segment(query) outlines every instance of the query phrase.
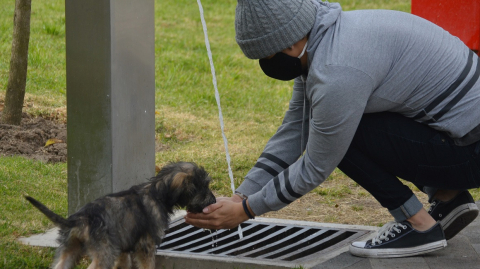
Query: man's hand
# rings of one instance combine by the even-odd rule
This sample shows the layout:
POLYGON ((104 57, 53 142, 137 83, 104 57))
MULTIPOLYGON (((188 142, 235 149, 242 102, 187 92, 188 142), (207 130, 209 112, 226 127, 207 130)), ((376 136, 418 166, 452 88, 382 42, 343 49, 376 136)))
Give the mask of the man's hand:
POLYGON ((203 213, 188 213, 185 217, 185 222, 194 226, 202 228, 211 229, 231 229, 237 227, 241 223, 249 219, 245 212, 241 203, 242 199, 238 195, 234 195, 234 196, 230 198, 224 197, 217 198, 217 202, 203 209, 203 213))

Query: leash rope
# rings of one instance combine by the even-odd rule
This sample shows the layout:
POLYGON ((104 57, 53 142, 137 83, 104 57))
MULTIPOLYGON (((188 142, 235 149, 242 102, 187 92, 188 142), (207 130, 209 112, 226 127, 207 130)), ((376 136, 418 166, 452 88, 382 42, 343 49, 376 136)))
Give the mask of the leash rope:
MULTIPOLYGON (((228 149, 228 142, 224 130, 224 125, 223 116, 220 103, 220 98, 218 90, 215 69, 214 65, 208 37, 206 22, 205 23, 203 7, 200 0, 197 0, 199 8, 205 39, 205 43, 210 64, 212 76, 212 80, 215 91, 215 96, 219 113, 219 118, 222 135, 224 143, 225 150, 228 167, 228 173, 230 178, 231 184, 231 188, 234 195, 235 193, 235 188, 234 184, 233 175, 230 163, 230 157, 228 149)), ((243 234, 240 224, 238 227, 238 231, 240 239, 243 239, 243 234)))

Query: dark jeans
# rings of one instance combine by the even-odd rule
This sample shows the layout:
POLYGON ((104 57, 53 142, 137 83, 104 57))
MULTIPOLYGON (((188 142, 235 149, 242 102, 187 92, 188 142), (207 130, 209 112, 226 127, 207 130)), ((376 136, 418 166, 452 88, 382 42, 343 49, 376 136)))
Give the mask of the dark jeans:
POLYGON ((397 221, 402 221, 415 214, 423 207, 410 189, 399 181, 397 177, 412 182, 422 190, 424 186, 440 189, 459 190, 480 187, 480 141, 465 147, 455 145, 453 141, 447 134, 435 130, 428 126, 414 121, 396 113, 375 113, 371 114, 364 114, 349 149, 338 167, 342 171, 374 196, 382 206, 388 208, 397 221))

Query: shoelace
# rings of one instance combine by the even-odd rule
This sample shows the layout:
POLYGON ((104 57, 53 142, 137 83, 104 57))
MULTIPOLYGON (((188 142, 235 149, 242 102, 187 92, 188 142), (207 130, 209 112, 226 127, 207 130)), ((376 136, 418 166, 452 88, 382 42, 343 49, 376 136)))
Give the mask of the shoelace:
MULTIPOLYGON (((436 205, 436 201, 434 202, 432 202, 428 211, 429 214, 431 214, 433 210, 436 205)), ((438 216, 440 218, 442 218, 443 215, 441 214, 443 213, 439 213, 438 216)), ((432 217, 434 217, 433 215, 432 217)))
POLYGON ((378 231, 378 235, 374 238, 372 240, 372 245, 376 245, 377 241, 380 245, 383 241, 387 241, 389 240, 389 236, 394 237, 395 237, 396 234, 392 232, 394 231, 398 234, 400 234, 402 230, 401 230, 397 227, 401 227, 403 230, 407 229, 407 226, 397 222, 392 221, 386 224, 378 231))
POLYGON ((428 211, 429 214, 431 211, 432 211, 436 204, 436 201, 432 202, 428 211))

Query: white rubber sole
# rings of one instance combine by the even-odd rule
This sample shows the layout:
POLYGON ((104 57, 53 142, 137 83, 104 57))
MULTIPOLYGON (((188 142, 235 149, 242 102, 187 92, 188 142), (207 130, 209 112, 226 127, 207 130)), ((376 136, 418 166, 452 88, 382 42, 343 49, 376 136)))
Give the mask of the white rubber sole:
POLYGON ((361 248, 350 245, 349 250, 351 254, 357 256, 361 257, 374 258, 385 258, 406 257, 419 255, 431 252, 445 248, 447 245, 447 240, 439 240, 441 241, 434 242, 419 246, 407 248, 401 248, 379 249, 371 249, 361 248))

